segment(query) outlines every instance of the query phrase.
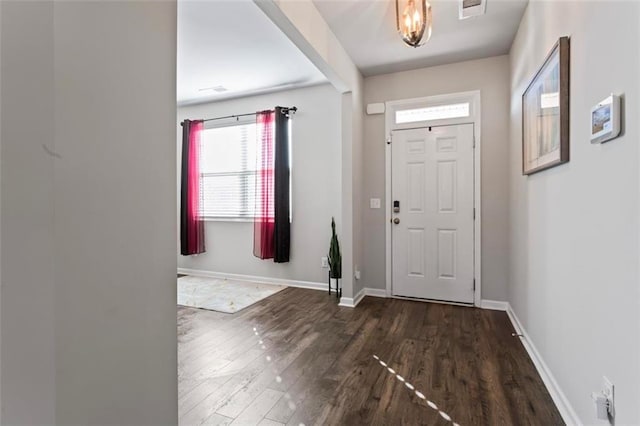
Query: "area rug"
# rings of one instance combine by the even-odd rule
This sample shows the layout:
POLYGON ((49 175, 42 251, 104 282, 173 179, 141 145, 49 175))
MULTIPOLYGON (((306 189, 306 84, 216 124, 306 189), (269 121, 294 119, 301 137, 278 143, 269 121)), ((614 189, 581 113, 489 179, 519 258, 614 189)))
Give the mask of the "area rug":
POLYGON ((177 297, 179 305, 211 310, 226 313, 235 313, 286 288, 284 285, 268 284, 237 280, 190 276, 184 276, 177 279, 177 297))

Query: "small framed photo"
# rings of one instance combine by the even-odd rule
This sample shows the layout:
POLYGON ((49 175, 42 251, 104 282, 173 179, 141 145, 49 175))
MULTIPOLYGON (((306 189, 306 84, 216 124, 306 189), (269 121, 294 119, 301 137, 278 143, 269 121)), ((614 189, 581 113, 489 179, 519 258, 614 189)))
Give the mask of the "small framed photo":
POLYGON ((523 174, 527 176, 569 161, 569 37, 561 37, 555 45, 523 94, 522 104, 523 124, 523 174))
POLYGON ((612 93, 611 95, 599 103, 591 109, 591 143, 596 144, 608 141, 618 136, 620 132, 620 98, 612 93))

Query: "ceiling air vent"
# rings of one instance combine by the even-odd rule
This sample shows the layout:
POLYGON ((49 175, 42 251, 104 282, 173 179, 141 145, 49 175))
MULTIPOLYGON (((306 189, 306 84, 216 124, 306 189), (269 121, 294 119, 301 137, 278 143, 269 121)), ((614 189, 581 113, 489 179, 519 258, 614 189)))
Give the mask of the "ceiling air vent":
POLYGON ((218 93, 227 92, 225 91, 229 90, 222 86, 216 86, 212 87, 207 87, 198 89, 199 92, 209 91, 213 91, 218 93))
POLYGON ((465 19, 482 15, 484 15, 486 10, 486 0, 459 0, 459 19, 465 19))

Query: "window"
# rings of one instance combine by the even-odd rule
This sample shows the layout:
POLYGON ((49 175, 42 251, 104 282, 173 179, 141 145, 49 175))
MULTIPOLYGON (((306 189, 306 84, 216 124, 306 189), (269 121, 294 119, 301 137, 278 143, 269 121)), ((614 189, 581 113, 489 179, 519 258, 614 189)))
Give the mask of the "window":
POLYGON ((464 103, 443 105, 421 108, 395 111, 395 120, 396 124, 412 123, 412 122, 436 120, 458 118, 470 116, 470 105, 468 101, 464 103))
POLYGON ((205 129, 202 133, 202 141, 200 157, 201 195, 201 201, 202 215, 206 218, 253 218, 255 209, 256 155, 256 123, 249 123, 230 126, 205 129))

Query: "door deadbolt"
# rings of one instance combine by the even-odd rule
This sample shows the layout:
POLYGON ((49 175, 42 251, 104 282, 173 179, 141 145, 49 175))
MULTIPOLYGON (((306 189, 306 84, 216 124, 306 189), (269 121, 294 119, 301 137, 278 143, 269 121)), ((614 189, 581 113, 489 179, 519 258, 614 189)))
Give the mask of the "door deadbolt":
POLYGON ((398 224, 400 223, 400 219, 396 217, 396 218, 393 219, 393 223, 397 225, 398 224))

